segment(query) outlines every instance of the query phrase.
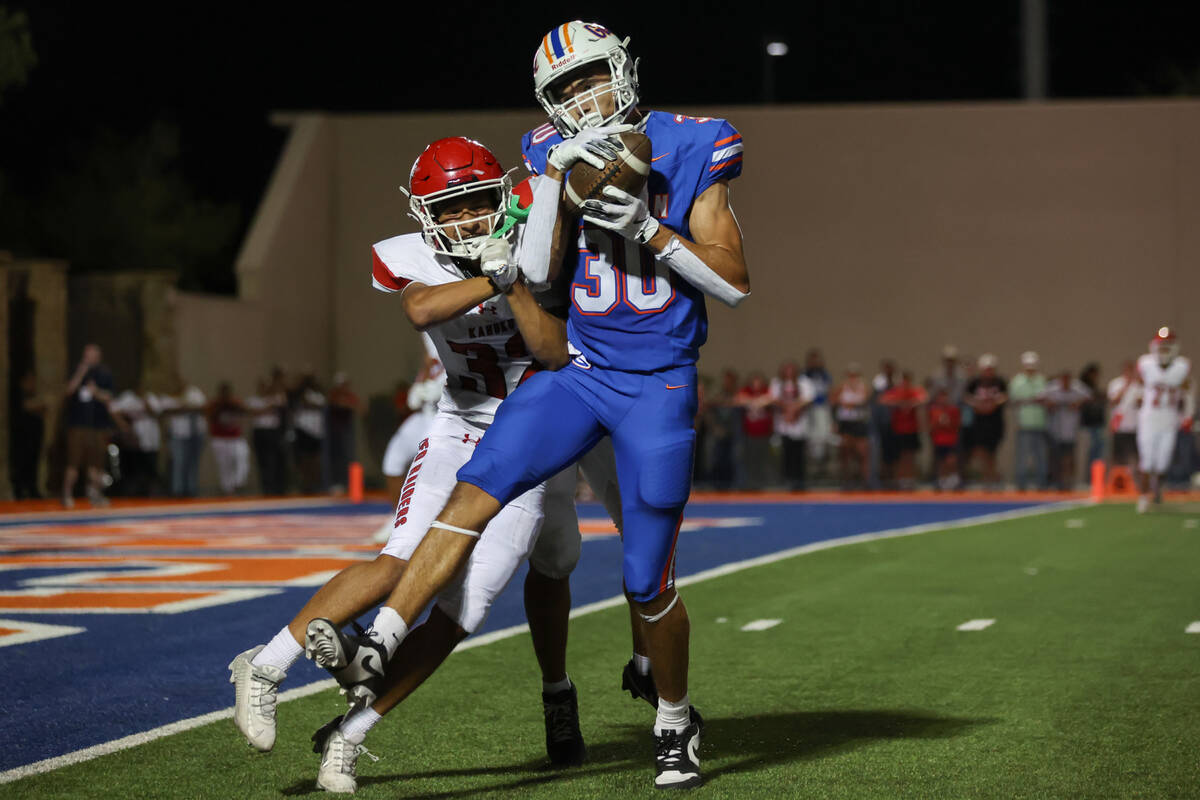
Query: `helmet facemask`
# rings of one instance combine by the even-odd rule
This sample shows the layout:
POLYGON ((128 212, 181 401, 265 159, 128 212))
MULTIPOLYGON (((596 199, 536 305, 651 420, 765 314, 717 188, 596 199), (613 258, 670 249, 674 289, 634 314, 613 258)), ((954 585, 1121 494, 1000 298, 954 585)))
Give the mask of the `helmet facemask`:
POLYGON ((410 195, 410 214, 421 226, 425 243, 436 253, 460 259, 478 260, 483 245, 492 234, 502 228, 511 192, 511 180, 506 173, 502 178, 468 183, 423 195, 410 195), (472 203, 463 208, 451 219, 439 222, 439 215, 443 213, 449 203, 463 198, 482 199, 470 196, 478 194, 490 195, 483 204, 490 210, 482 214, 472 213, 472 203), (469 233, 464 230, 468 226, 472 229, 469 233))
POLYGON ((560 75, 556 75, 551 83, 536 92, 537 98, 554 126, 563 137, 570 137, 582 130, 625 122, 638 103, 637 60, 631 58, 623 43, 619 46, 612 47, 601 57, 582 62, 560 75), (556 97, 553 86, 583 69, 598 63, 607 63, 610 80, 565 99, 556 97), (599 110, 601 97, 611 95, 614 111, 605 117, 599 110), (587 103, 593 110, 585 114, 580 110, 587 103))

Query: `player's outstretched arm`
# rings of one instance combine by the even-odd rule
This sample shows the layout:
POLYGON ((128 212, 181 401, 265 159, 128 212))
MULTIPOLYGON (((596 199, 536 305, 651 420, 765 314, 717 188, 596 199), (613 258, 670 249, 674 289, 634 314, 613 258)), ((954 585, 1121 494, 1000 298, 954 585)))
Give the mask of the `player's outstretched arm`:
POLYGON ((569 362, 565 321, 549 313, 540 306, 523 281, 517 281, 506 295, 526 347, 535 359, 548 369, 557 370, 569 362))
POLYGON ((413 326, 420 332, 459 316, 495 295, 497 291, 491 281, 484 277, 475 277, 464 280, 433 286, 412 282, 405 288, 401 297, 403 310, 413 326))
POLYGON ((693 239, 689 240, 658 222, 649 212, 644 200, 610 185, 603 190, 605 199, 589 199, 582 204, 584 220, 647 246, 661 260, 699 289, 731 306, 736 306, 750 294, 750 283, 743 252, 741 231, 730 205, 728 180, 719 180, 706 189, 694 202, 688 219, 693 239))

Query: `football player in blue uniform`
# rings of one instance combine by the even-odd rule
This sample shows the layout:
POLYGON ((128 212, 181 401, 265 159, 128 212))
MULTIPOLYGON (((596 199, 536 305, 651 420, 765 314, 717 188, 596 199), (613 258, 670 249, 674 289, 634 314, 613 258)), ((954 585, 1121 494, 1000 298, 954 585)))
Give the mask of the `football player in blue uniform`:
MULTIPOLYGON (((533 241, 551 241, 535 232, 565 225, 559 203, 564 175, 581 159, 599 168, 623 147, 612 135, 631 129, 647 134, 653 145, 652 168, 644 193, 636 197, 610 185, 602 198, 585 201, 576 229, 577 243, 566 335, 573 358, 560 370, 535 374, 502 404, 492 425, 458 475, 459 481, 367 635, 339 639, 338 680, 350 685, 371 679, 357 664, 372 654, 388 661, 428 603, 459 571, 488 521, 509 501, 578 459, 606 435, 613 439, 622 501, 624 586, 635 616, 635 642, 649 657, 658 698, 654 729, 657 788, 683 788, 699 785, 700 719, 689 703, 687 681, 689 620, 674 584, 676 544, 691 483, 697 404, 696 360, 707 335, 706 293, 734 307, 750 293, 739 227, 730 205, 729 184, 742 170, 742 136, 725 120, 639 110, 636 64, 623 40, 599 24, 574 21, 556 27, 542 39, 534 59, 535 93, 551 121, 525 135, 522 146, 529 171, 539 175, 525 234, 533 241)), ((548 255, 524 254, 520 266, 528 283, 540 284, 559 272, 548 255)))

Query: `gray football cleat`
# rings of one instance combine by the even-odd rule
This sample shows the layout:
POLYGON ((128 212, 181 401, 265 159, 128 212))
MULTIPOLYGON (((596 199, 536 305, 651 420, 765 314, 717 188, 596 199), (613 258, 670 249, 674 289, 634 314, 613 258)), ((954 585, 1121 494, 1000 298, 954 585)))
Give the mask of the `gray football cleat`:
POLYGON ((230 682, 235 685, 235 695, 234 722, 251 746, 260 751, 265 752, 272 750, 276 737, 276 711, 278 687, 287 674, 284 670, 268 665, 259 666, 252 664, 252 659, 265 647, 260 645, 238 655, 229 665, 231 673, 230 682))

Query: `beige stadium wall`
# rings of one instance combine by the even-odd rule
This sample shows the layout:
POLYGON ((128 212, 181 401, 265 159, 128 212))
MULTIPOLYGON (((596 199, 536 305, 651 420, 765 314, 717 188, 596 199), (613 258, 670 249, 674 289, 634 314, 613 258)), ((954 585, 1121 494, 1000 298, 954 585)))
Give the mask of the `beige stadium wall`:
MULTIPOLYGON (((733 121, 746 140, 745 173, 734 185, 733 201, 744 235, 755 295, 735 311, 710 302, 711 332, 700 366, 709 374, 728 366, 773 372, 782 360, 819 345, 835 374, 852 359, 870 367, 885 355, 923 375, 935 368, 941 347, 950 342, 967 354, 996 353, 1004 373, 1015 371, 1020 351, 1037 349, 1047 369, 1078 368, 1094 358, 1111 377, 1122 359, 1138 354, 1158 324, 1180 325, 1186 344, 1200 338, 1200 102, 1141 102, 702 109, 733 121)), ((369 288, 369 244, 381 238, 415 229, 398 190, 422 145, 442 135, 471 134, 493 147, 506 164, 519 165, 518 136, 541 119, 533 113, 336 116, 334 359, 366 389, 381 389, 413 371, 419 350, 394 300, 369 288)))
MULTIPOLYGON (((1180 326, 1185 347, 1200 348, 1200 101, 1125 101, 1033 104, 1011 103, 873 106, 669 108, 727 117, 744 133, 745 174, 733 184, 733 203, 743 229, 755 295, 735 311, 710 302, 711 332, 700 366, 709 375, 729 366, 773 372, 784 358, 802 358, 807 347, 821 347, 835 375, 851 360, 871 368, 885 356, 923 376, 933 371, 944 343, 972 355, 996 353, 1003 375, 1014 372, 1020 351, 1037 349, 1048 371, 1100 360, 1106 378, 1139 352, 1160 323, 1180 326)), ((506 165, 519 166, 519 136, 542 120, 532 111, 292 116, 293 132, 238 265, 243 296, 263 308, 265 330, 262 357, 294 366, 309 362, 323 378, 345 369, 364 396, 388 391, 399 380, 411 380, 421 352, 418 338, 402 316, 397 299, 374 291, 370 284, 370 244, 383 238, 416 230, 400 191, 413 160, 427 142, 446 135, 471 135, 491 146, 506 165)))

